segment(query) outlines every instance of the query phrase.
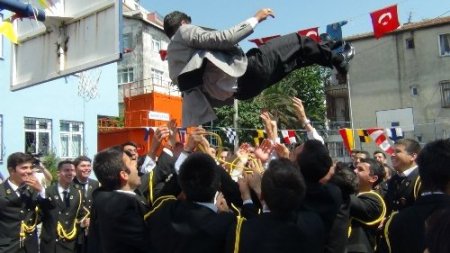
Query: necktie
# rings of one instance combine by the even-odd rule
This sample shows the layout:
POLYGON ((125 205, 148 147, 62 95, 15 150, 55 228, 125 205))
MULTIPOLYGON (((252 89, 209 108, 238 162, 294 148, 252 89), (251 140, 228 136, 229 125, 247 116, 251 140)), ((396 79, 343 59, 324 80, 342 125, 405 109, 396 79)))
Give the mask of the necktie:
POLYGON ((66 206, 67 209, 70 205, 69 192, 66 190, 64 190, 63 193, 64 198, 64 202, 66 206))

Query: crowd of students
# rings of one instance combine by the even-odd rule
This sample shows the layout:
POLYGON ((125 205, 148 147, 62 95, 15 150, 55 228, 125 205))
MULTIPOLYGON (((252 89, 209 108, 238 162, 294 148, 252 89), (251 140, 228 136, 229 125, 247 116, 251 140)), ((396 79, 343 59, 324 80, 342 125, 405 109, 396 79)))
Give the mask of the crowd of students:
POLYGON ((372 159, 367 152, 354 150, 352 163, 334 162, 321 138, 307 119, 301 100, 292 99, 300 123, 308 132, 309 140, 291 149, 275 141, 276 126, 267 112, 261 115, 269 138, 256 147, 244 142, 236 152, 211 146, 205 137, 209 134, 201 127, 193 128, 185 144, 177 143, 174 137, 176 125, 160 126, 153 136, 152 147, 147 155, 139 158, 135 143, 130 142, 98 152, 94 157, 93 170, 99 182, 89 178, 91 171, 91 159, 83 156, 71 161, 65 160, 58 163, 58 180, 45 189, 33 175, 33 156, 19 152, 11 154, 7 161, 9 176, 0 186, 0 252, 321 252, 448 252, 448 244, 445 239, 449 230, 450 189, 450 139, 429 142, 423 149, 415 140, 403 139, 396 142, 391 160, 393 173, 383 153, 375 152, 372 159), (40 222, 42 227, 38 234, 37 228, 40 222))

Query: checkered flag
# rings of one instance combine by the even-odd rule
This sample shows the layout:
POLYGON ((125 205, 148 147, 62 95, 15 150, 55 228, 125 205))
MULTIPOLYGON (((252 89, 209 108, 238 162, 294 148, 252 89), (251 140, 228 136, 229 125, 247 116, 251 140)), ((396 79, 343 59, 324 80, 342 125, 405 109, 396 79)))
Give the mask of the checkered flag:
POLYGON ((222 129, 225 133, 229 141, 229 143, 234 144, 234 142, 236 138, 236 131, 231 128, 222 128, 222 129))

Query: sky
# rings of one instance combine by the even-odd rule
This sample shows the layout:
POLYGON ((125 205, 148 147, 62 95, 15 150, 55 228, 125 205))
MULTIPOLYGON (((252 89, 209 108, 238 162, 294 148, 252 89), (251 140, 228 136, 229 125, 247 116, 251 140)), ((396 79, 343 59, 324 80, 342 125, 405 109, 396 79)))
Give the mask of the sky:
MULTIPOLYGON (((392 5, 397 4, 400 23, 407 23, 411 14, 411 21, 420 21, 424 19, 431 19, 441 16, 450 16, 450 1, 444 0, 405 0, 401 1, 377 0, 319 0, 313 1, 291 0, 140 0, 141 5, 149 11, 155 11, 163 16, 175 10, 184 12, 191 16, 193 24, 218 29, 226 29, 254 15, 258 9, 269 7, 275 11, 275 19, 270 18, 257 26, 254 33, 247 39, 264 37, 274 35, 282 35, 313 27, 319 27, 319 33, 325 32, 327 24, 347 20, 348 24, 343 27, 343 33, 344 37, 373 31, 370 16, 370 12, 392 5)), ((252 43, 245 41, 240 44, 244 49, 254 47, 252 43)))

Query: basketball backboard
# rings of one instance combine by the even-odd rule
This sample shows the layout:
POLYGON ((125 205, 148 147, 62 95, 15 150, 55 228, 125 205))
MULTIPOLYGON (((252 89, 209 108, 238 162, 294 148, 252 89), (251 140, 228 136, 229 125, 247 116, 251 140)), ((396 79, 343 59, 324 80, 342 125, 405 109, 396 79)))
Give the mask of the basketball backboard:
MULTIPOLYGON (((11 90, 16 90, 52 80, 119 60, 121 56, 121 37, 122 7, 121 0, 54 0, 47 1, 48 5, 45 10, 46 18, 44 23, 31 19, 15 20, 19 41, 19 45, 13 45, 12 59, 11 90)), ((27 1, 26 2, 42 9, 37 0, 27 1)))

